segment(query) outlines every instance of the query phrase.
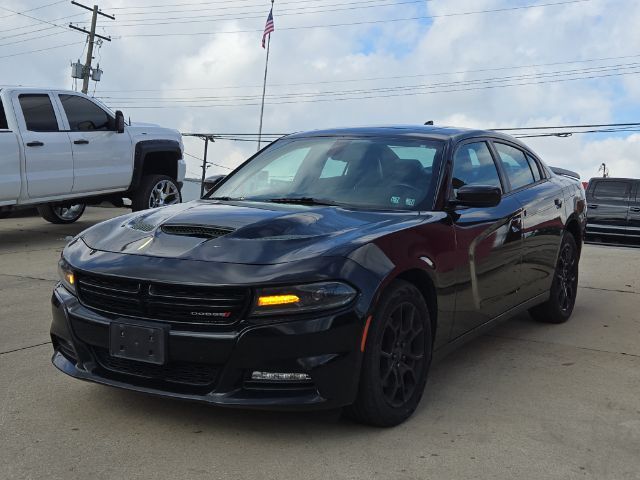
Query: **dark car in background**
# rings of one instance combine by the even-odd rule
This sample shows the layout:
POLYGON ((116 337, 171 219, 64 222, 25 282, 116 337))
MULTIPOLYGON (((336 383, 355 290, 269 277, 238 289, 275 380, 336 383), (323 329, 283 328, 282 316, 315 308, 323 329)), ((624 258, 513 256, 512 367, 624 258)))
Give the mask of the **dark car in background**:
POLYGON ((608 240, 629 240, 635 243, 640 242, 640 179, 620 178, 591 178, 586 193, 588 208, 587 234, 589 238, 608 240))
POLYGON ((526 310, 538 321, 560 323, 569 319, 576 299, 579 261, 585 222, 585 197, 578 181, 552 172, 535 153, 515 138, 495 132, 424 126, 339 129, 293 134, 274 142, 215 184, 203 200, 120 217, 95 225, 73 239, 64 250, 59 265, 61 281, 54 289, 52 333, 54 366, 73 377, 137 391, 228 406, 289 409, 346 407, 345 412, 360 422, 382 426, 396 425, 410 416, 421 400, 431 362, 500 321, 526 310))

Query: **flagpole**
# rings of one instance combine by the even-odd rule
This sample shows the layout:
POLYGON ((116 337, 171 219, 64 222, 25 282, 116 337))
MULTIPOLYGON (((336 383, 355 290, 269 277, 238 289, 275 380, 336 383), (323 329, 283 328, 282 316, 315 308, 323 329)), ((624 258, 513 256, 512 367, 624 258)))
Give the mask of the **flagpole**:
MULTIPOLYGON (((264 106, 266 90, 267 75, 268 71, 268 66, 270 46, 270 41, 271 33, 268 33, 266 57, 264 77, 262 96, 260 116, 258 138, 258 145, 257 150, 259 151, 261 147, 261 142, 263 123, 264 106)), ((275 0, 271 0, 272 6, 271 13, 273 10, 273 5, 275 0)))

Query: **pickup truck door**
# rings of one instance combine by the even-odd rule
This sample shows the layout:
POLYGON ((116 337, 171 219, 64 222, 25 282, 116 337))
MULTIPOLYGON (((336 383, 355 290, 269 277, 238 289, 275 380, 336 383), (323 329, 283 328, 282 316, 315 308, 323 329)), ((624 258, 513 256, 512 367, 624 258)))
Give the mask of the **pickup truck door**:
POLYGON ((73 182, 73 161, 70 142, 67 134, 64 130, 60 116, 56 109, 49 93, 16 93, 12 100, 17 121, 20 131, 25 158, 25 169, 28 197, 32 199, 67 195, 72 192, 73 182))
POLYGON ((587 235, 596 235, 623 237, 627 235, 627 220, 630 204, 630 197, 633 184, 633 180, 619 179, 593 179, 589 185, 587 193, 588 208, 587 213, 588 220, 587 225, 587 235))
POLYGON ((20 158, 20 152, 16 134, 9 129, 4 107, 0 98, 0 205, 10 204, 14 204, 20 195, 21 185, 20 158))
POLYGON ((131 140, 127 132, 120 134, 115 131, 115 119, 98 104, 83 96, 65 93, 57 95, 60 105, 60 109, 64 114, 73 153, 74 169, 74 179, 73 192, 79 193, 112 190, 123 190, 127 188, 131 181, 133 169, 133 156, 131 140))
POLYGON ((628 212, 627 233, 630 238, 640 239, 640 180, 635 182, 635 194, 634 199, 630 203, 628 212))

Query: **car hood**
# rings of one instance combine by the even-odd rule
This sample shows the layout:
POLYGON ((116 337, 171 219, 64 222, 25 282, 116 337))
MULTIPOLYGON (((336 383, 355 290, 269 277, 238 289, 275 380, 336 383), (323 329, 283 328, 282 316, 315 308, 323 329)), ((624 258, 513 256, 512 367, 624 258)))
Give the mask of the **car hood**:
POLYGON ((90 228, 81 235, 84 242, 93 250, 139 255, 246 264, 276 264, 306 259, 321 255, 347 255, 356 248, 381 236, 433 219, 435 214, 415 212, 375 212, 324 206, 308 206, 254 202, 223 202, 198 200, 193 202, 130 214, 107 221, 90 228))

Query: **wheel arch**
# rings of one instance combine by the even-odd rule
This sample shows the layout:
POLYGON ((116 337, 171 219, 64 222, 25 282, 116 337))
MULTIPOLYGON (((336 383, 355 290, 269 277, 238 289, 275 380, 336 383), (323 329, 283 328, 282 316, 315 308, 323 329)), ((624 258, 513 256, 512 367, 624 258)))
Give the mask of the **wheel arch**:
POLYGON ((582 247, 584 238, 584 233, 576 216, 572 214, 567 221, 565 227, 565 231, 569 232, 574 237, 578 250, 578 256, 580 256, 582 251, 582 247))
POLYGON ((400 272, 396 275, 386 284, 388 285, 395 279, 403 280, 414 285, 419 290, 423 297, 428 308, 432 332, 432 339, 436 339, 436 333, 438 325, 437 318, 438 307, 437 300, 437 294, 434 282, 429 274, 425 270, 418 268, 413 268, 400 272))
POLYGON ((182 158, 182 151, 178 142, 173 140, 149 140, 136 143, 132 179, 129 191, 135 190, 140 184, 143 177, 150 174, 155 174, 166 175, 177 181, 179 170, 178 163, 182 158))

